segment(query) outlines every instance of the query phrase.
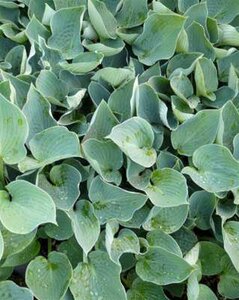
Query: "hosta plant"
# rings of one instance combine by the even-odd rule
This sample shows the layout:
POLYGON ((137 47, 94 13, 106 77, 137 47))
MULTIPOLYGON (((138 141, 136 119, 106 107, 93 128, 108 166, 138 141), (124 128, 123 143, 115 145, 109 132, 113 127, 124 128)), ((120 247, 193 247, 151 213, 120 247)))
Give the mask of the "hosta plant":
POLYGON ((183 299, 196 300, 239 299, 239 47, 239 0, 5 0, 0 3, 0 300, 152 300, 183 299))

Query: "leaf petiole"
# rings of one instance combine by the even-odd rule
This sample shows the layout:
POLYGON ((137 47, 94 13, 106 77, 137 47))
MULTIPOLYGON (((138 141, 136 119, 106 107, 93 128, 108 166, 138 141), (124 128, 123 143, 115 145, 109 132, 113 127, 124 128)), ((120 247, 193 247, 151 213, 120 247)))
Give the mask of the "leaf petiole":
POLYGON ((5 181, 4 170, 5 169, 4 166, 4 162, 2 158, 0 158, 0 188, 1 190, 4 189, 5 185, 5 181))

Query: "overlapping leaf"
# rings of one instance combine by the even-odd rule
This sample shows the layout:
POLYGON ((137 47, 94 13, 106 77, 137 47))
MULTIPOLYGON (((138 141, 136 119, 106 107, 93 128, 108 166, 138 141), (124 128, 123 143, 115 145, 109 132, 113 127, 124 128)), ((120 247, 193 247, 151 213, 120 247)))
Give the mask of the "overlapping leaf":
POLYGON ((185 167, 182 172, 189 175, 195 183, 209 192, 215 192, 228 191, 235 188, 239 186, 238 176, 239 164, 234 158, 228 149, 222 146, 213 144, 207 144, 209 145, 202 146, 195 151, 193 155, 193 163, 196 168, 192 167, 185 167))
POLYGON ((97 216, 102 224, 109 220, 114 219, 123 221, 127 221, 131 219, 135 211, 141 208, 145 203, 147 199, 146 195, 135 192, 131 192, 107 183, 102 180, 98 175, 92 182, 90 188, 89 193, 89 197, 93 204, 95 211, 96 216, 97 216))
POLYGON ((8 164, 15 164, 21 161, 25 158, 26 154, 26 148, 23 146, 26 141, 28 133, 28 127, 25 116, 23 114, 16 106, 6 99, 0 94, 0 117, 1 121, 0 142, 0 154, 3 161, 8 164))
POLYGON ((0 191, 0 195, 1 201, 0 205, 1 209, 0 215, 0 219, 3 225, 10 231, 14 233, 23 234, 29 233, 35 229, 39 225, 45 223, 56 223, 56 210, 55 205, 51 197, 45 192, 39 188, 32 184, 26 181, 21 180, 17 180, 8 184, 6 187, 7 191, 4 190, 0 191))
POLYGON ((81 263, 74 269, 73 278, 71 282, 70 289, 73 295, 76 300, 87 299, 92 299, 92 297, 97 297, 101 299, 109 299, 116 298, 120 300, 126 300, 126 294, 124 289, 120 281, 120 267, 111 261, 106 252, 100 251, 93 251, 89 256, 89 261, 81 263))
POLYGON ((155 163, 156 159, 156 153, 153 147, 154 136, 153 131, 149 123, 143 119, 139 117, 134 117, 114 127, 111 132, 107 137, 120 147, 121 150, 135 162, 145 167, 150 167, 155 163))
POLYGON ((173 15, 163 15, 156 13, 149 16, 144 23, 144 27, 143 32, 136 40, 133 45, 133 49, 134 53, 138 56, 141 62, 147 65, 153 65, 157 61, 161 59, 168 59, 173 56, 176 48, 176 43, 180 32, 184 24, 185 20, 182 16, 171 14, 173 15))
POLYGON ((46 300, 50 299, 55 300, 59 299, 63 297, 69 285, 72 275, 72 268, 68 259, 65 254, 55 252, 51 252, 46 260, 46 257, 39 256, 32 260, 27 269, 26 280, 27 285, 32 291, 35 296, 40 300, 46 300))
POLYGON ((187 299, 192 300, 239 299, 238 235, 239 171, 239 50, 239 5, 237 0, 139 0, 9 0, 0 2, 0 232, 0 298, 4 300, 16 299, 31 300, 126 300, 187 299))

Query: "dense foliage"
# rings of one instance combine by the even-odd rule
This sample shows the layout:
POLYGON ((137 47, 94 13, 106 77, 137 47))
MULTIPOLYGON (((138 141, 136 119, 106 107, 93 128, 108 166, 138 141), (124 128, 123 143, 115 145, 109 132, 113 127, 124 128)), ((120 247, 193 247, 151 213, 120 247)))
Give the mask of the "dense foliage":
POLYGON ((196 300, 239 299, 239 52, 239 0, 233 0, 51 0, 2 0, 0 4, 0 245, 0 300, 7 300, 88 300, 149 300, 182 299, 196 300))

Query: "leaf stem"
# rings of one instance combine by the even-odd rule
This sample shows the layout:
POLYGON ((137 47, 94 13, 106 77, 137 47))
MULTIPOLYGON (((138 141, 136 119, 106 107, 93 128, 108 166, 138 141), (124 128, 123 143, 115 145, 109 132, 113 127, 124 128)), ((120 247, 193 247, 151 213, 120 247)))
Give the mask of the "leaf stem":
POLYGON ((4 163, 2 158, 0 158, 0 188, 1 190, 4 189, 5 185, 4 168, 4 163))
POLYGON ((84 263, 88 263, 88 258, 84 251, 83 252, 83 261, 84 263))
POLYGON ((52 250, 52 242, 51 238, 48 238, 47 247, 48 251, 48 255, 52 250))

